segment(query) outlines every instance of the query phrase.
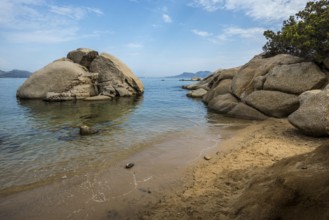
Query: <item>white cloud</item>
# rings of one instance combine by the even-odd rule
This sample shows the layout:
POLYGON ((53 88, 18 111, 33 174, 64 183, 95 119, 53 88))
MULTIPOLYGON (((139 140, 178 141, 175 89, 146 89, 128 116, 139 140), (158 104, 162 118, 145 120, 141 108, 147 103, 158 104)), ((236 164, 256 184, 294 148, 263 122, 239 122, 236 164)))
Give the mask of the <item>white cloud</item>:
POLYGON ((79 22, 87 16, 90 15, 101 15, 103 14, 101 10, 96 8, 66 6, 50 4, 43 0, 0 0, 0 8, 4 9, 0 15, 0 28, 6 28, 0 33, 4 38, 12 42, 29 43, 33 42, 38 43, 55 43, 62 42, 85 37, 88 35, 79 34, 79 22))
POLYGON ((215 35, 212 33, 195 29, 192 30, 193 33, 210 41, 210 42, 217 43, 221 43, 229 41, 234 41, 238 39, 258 39, 263 38, 263 33, 266 29, 258 27, 248 28, 232 27, 228 27, 223 29, 221 33, 215 35))
POLYGON ((226 9, 231 10, 245 10, 247 15, 255 19, 262 20, 260 19, 273 20, 277 20, 288 19, 290 15, 293 15, 304 8, 306 4, 309 0, 246 0, 242 1, 238 0, 227 0, 225 5, 226 9))
POLYGON ((63 29, 41 30, 37 30, 28 32, 24 31, 20 32, 15 32, 9 33, 4 37, 6 37, 8 41, 18 43, 57 43, 70 41, 76 39, 78 29, 74 28, 70 29, 63 29))
POLYGON ((52 13, 59 15, 68 17, 74 19, 79 20, 83 18, 89 13, 94 13, 98 15, 102 15, 103 14, 101 10, 95 8, 85 7, 79 7, 61 6, 52 5, 49 7, 49 11, 52 13))
POLYGON ((131 49, 138 49, 143 48, 143 45, 139 43, 129 43, 124 46, 131 49))
POLYGON ((193 29, 192 32, 197 35, 201 37, 207 37, 212 36, 212 33, 206 32, 207 31, 202 31, 195 29, 193 29))
POLYGON ((224 34, 227 36, 238 36, 244 38, 250 38, 254 37, 258 35, 262 35, 265 30, 264 28, 257 28, 259 27, 251 28, 242 28, 234 27, 230 27, 226 29, 225 28, 224 34))
POLYGON ((171 17, 167 14, 163 14, 162 17, 163 21, 166 23, 172 23, 172 21, 171 17))
POLYGON ((238 11, 236 10, 243 10, 247 16, 258 20, 275 21, 284 19, 288 19, 288 17, 303 9, 309 0, 242 0, 191 0, 193 1, 189 4, 194 7, 199 7, 211 12, 221 9, 238 11))
POLYGON ((224 0, 193 0, 190 4, 190 6, 195 7, 200 7, 207 11, 212 12, 217 10, 223 7, 223 4, 224 0))

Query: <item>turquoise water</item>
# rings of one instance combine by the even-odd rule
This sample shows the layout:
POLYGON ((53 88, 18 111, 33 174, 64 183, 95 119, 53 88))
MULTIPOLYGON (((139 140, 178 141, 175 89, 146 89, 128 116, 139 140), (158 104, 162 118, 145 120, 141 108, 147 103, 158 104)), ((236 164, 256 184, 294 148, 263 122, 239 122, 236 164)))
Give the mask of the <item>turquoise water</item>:
POLYGON ((182 135, 195 127, 207 127, 215 120, 216 115, 209 113, 203 103, 186 97, 186 91, 180 87, 190 82, 182 82, 175 79, 168 79, 164 81, 158 78, 144 78, 143 82, 145 87, 145 93, 142 97, 122 98, 105 102, 88 102, 84 101, 72 102, 48 103, 38 100, 16 100, 16 91, 25 79, 0 79, 0 125, 0 189, 2 193, 12 190, 16 191, 27 186, 54 181, 61 178, 93 171, 109 167, 113 163, 141 150, 151 146, 156 142, 169 136, 182 135), (100 130, 98 134, 91 136, 80 136, 78 127, 83 124, 92 126, 100 130))

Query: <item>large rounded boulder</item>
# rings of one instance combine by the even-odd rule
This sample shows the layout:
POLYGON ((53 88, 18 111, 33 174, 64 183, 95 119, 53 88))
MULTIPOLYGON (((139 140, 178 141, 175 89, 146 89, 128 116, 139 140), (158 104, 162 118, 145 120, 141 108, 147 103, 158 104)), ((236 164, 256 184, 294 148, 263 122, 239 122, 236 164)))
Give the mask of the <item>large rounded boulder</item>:
POLYGON ((266 115, 279 118, 288 116, 290 114, 295 111, 299 107, 299 103, 298 98, 296 95, 289 94, 277 91, 270 91, 263 90, 259 91, 255 91, 248 96, 245 100, 247 104, 258 110, 266 115))
POLYGON ((300 94, 308 90, 318 89, 322 87, 326 81, 326 75, 320 69, 317 65, 312 62, 304 62, 288 65, 280 65, 276 66, 267 74, 265 83, 264 84, 264 90, 275 90, 285 92, 287 93, 300 94))
POLYGON ((96 92, 89 76, 88 71, 84 67, 80 65, 64 59, 65 60, 59 60, 49 64, 43 68, 37 71, 30 76, 17 91, 17 95, 19 98, 30 99, 45 99, 47 95, 52 94, 67 93, 68 97, 71 90, 77 90, 78 86, 84 89, 80 89, 80 93, 76 94, 72 93, 70 96, 80 98, 96 95, 96 92))
POLYGON ((107 53, 103 53, 94 59, 90 66, 90 71, 93 72, 99 73, 98 84, 99 84, 100 92, 104 95, 113 96, 128 96, 143 93, 144 87, 142 83, 133 73, 128 66, 121 61, 115 57, 107 53))
POLYGON ((314 90, 308 91, 303 93, 299 96, 300 106, 297 111, 293 112, 288 118, 289 122, 294 126, 306 134, 313 136, 329 136, 329 90, 328 86, 323 90, 314 90))
MULTIPOLYGON (((63 58, 53 62, 40 70, 32 74, 17 91, 17 97, 28 99, 44 99, 50 101, 60 101, 78 99, 83 99, 100 95, 107 96, 111 99, 117 96, 129 96, 142 94, 144 91, 144 87, 141 81, 133 73, 128 66, 114 56, 104 53, 99 55, 97 51, 85 48, 80 48, 68 53, 67 58, 63 58)), ((99 100, 93 98, 90 100, 99 100)))
POLYGON ((280 65, 287 65, 292 64, 299 63, 304 60, 300 58, 286 54, 280 54, 269 58, 265 58, 260 55, 256 56, 241 68, 234 76, 232 84, 232 93, 237 97, 243 99, 247 96, 254 91, 254 87, 253 82, 257 77, 266 75, 273 67, 280 65))

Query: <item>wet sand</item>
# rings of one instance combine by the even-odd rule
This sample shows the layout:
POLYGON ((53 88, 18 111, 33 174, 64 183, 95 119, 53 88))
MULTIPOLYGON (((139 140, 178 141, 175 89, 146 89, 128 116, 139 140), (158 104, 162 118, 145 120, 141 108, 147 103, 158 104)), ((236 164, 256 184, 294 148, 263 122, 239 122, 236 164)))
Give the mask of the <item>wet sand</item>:
MULTIPOLYGON (((212 160, 200 160, 184 177, 186 183, 183 190, 176 190, 165 196, 158 202, 149 205, 149 209, 141 213, 142 219, 286 219, 312 219, 311 216, 317 216, 317 219, 325 219, 329 217, 328 208, 328 180, 329 168, 325 153, 314 154, 313 150, 320 145, 328 142, 329 138, 313 138, 302 135, 284 119, 271 119, 266 121, 253 124, 239 131, 232 137, 219 143, 218 148, 222 150, 215 154, 211 154, 212 160), (307 166, 303 164, 306 158, 314 158, 307 166), (312 185, 325 187, 311 191, 312 185), (320 179, 324 179, 317 182, 312 179, 320 179), (315 167, 313 170, 307 167, 315 167), (316 158, 324 158, 320 160, 316 158)), ((329 149, 325 145, 323 149, 329 149)))
MULTIPOLYGON (((249 200, 244 197, 262 200, 260 195, 253 194, 245 194, 257 179, 275 171, 270 170, 273 165, 285 158, 312 152, 319 145, 327 142, 329 138, 313 138, 302 135, 298 132, 284 119, 271 119, 263 122, 239 122, 218 124, 214 123, 212 129, 198 128, 178 135, 170 136, 153 143, 151 147, 124 159, 110 168, 93 173, 71 178, 65 178, 52 184, 0 198, 0 219, 249 219, 234 215, 243 208, 251 206, 240 202, 249 200), (135 166, 130 169, 123 168, 127 162, 134 162, 135 166), (206 161, 203 156, 207 156, 211 159, 206 161)), ((253 208, 254 201, 250 201, 252 207, 248 213, 259 213, 253 208)), ((279 173, 287 169, 279 166, 279 173)), ((267 176, 268 181, 277 177, 267 176)), ((261 192, 264 187, 255 189, 261 192)), ((264 182, 258 181, 260 185, 264 182)))
POLYGON ((145 149, 121 160, 110 167, 90 173, 71 177, 64 177, 60 180, 53 183, 9 195, 1 195, 0 200, 0 219, 115 219, 139 219, 141 210, 148 210, 148 204, 155 204, 166 194, 179 189, 185 185, 185 177, 186 170, 193 166, 198 161, 203 160, 203 156, 207 154, 214 154, 219 150, 218 145, 222 140, 229 137, 239 129, 246 126, 246 122, 227 120, 233 123, 215 124, 209 127, 196 127, 190 130, 179 133, 172 134, 154 141, 145 149), (125 169, 125 164, 132 162, 136 165, 130 169, 125 169))

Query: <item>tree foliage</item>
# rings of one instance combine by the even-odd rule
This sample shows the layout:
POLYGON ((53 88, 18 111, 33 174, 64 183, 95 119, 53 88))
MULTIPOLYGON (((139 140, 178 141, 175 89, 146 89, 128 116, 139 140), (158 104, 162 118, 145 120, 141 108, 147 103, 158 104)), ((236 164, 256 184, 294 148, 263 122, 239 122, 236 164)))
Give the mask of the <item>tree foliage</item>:
POLYGON ((327 57, 329 57, 329 0, 321 0, 317 1, 311 1, 307 3, 305 9, 292 16, 287 20, 283 22, 283 26, 281 31, 275 32, 271 30, 264 31, 264 36, 266 37, 267 41, 263 48, 266 56, 272 56, 277 54, 286 53, 302 57, 313 60, 317 62, 322 62, 327 57))

